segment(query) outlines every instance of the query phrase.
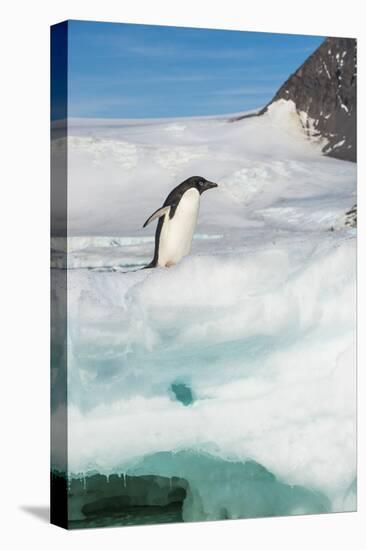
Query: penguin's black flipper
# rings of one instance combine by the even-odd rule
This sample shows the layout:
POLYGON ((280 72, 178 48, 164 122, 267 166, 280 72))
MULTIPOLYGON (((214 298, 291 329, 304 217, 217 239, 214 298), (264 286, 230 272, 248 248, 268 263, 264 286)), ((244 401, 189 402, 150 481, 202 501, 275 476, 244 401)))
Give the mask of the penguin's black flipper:
POLYGON ((143 229, 144 228, 151 222, 156 219, 161 217, 168 213, 170 209, 170 205, 166 206, 161 207, 157 210, 147 219, 143 225, 143 229))

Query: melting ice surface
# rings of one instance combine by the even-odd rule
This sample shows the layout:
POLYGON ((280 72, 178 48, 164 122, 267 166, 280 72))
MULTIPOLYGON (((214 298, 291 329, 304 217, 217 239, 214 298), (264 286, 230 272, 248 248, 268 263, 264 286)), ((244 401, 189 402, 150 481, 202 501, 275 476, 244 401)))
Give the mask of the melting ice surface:
POLYGON ((307 138, 290 102, 280 101, 266 115, 231 123, 221 119, 198 119, 102 123, 70 121, 68 148, 69 160, 68 348, 69 474, 127 472, 184 477, 192 487, 184 509, 184 519, 236 517, 355 509, 356 452, 355 447, 355 230, 344 226, 344 214, 356 203, 356 168, 354 164, 321 156, 321 144, 307 138), (220 184, 218 188, 204 194, 191 255, 174 268, 134 271, 152 258, 154 227, 141 230, 145 218, 162 204, 170 189, 191 175, 201 175, 220 184), (185 402, 180 399, 175 390, 185 388, 185 402))

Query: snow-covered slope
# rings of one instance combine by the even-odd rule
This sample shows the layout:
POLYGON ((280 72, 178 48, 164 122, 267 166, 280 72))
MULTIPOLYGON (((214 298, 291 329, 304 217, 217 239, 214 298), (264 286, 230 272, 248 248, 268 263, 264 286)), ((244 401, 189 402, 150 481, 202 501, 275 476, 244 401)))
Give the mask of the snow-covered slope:
MULTIPOLYGON (((356 473, 355 430, 355 230, 345 225, 345 214, 356 202, 356 165, 321 156, 322 143, 307 139, 292 102, 278 101, 262 116, 231 123, 221 119, 201 119, 97 125, 87 121, 70 124, 69 150, 68 359, 69 394, 69 474, 128 472, 183 477, 191 486, 184 512, 185 520, 224 517, 242 517, 267 514, 269 500, 259 495, 272 494, 274 514, 279 487, 273 485, 273 475, 259 473, 261 484, 248 486, 247 472, 236 466, 252 459, 277 477, 278 483, 301 486, 321 500, 291 500, 276 512, 293 513, 353 509, 355 505, 353 484, 356 473), (140 228, 148 215, 162 204, 171 188, 192 175, 201 175, 219 184, 218 188, 204 194, 192 254, 172 269, 132 271, 152 259, 154 227, 140 228), (240 488, 258 497, 244 499, 240 488), (188 400, 178 394, 183 387, 188 400)), ((58 456, 53 457, 54 468, 58 466, 58 456)))

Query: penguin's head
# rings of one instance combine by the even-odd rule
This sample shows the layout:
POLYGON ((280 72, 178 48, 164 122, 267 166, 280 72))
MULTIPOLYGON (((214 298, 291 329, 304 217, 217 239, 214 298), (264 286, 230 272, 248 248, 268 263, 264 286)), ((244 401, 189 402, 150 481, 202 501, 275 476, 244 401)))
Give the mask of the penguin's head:
POLYGON ((199 176, 194 176, 190 178, 189 178, 188 182, 192 185, 191 186, 196 188, 199 192, 201 194, 209 189, 213 188, 218 187, 218 184, 217 184, 199 176))

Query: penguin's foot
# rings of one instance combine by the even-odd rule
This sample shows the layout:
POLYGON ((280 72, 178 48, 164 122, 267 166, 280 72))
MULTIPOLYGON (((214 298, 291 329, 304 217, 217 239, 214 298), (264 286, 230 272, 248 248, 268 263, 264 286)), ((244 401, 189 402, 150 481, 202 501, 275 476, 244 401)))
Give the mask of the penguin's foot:
POLYGON ((166 265, 164 266, 169 268, 177 264, 173 263, 175 262, 169 261, 165 264, 166 265))

